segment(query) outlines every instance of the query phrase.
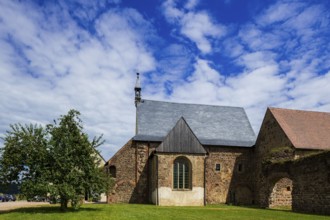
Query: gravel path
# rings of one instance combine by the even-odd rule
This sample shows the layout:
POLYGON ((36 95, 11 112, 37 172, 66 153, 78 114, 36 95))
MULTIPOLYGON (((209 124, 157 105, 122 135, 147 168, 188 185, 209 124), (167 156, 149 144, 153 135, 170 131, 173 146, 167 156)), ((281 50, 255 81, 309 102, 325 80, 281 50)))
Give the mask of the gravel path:
POLYGON ((19 208, 29 207, 33 207, 45 205, 49 205, 49 203, 47 202, 34 202, 20 201, 17 201, 13 202, 0 202, 0 212, 19 208))

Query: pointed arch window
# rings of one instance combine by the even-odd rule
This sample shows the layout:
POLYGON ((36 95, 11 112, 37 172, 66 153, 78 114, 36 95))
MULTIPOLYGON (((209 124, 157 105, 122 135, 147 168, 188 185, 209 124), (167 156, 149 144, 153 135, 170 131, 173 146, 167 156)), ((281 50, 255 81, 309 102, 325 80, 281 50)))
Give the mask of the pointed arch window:
POLYGON ((192 188, 191 179, 192 181, 191 174, 191 164, 189 160, 187 158, 183 157, 177 157, 179 158, 175 159, 173 166, 173 189, 180 190, 189 190, 192 188))

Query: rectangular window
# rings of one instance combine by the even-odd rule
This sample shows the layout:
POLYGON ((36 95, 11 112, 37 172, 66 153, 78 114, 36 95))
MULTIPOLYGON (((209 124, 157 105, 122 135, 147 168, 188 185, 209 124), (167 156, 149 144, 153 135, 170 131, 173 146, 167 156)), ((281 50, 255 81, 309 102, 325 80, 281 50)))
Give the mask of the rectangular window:
POLYGON ((218 171, 222 170, 221 169, 221 165, 220 164, 216 164, 215 170, 218 171))
POLYGON ((243 170, 243 164, 239 163, 238 166, 238 172, 242 172, 243 170))

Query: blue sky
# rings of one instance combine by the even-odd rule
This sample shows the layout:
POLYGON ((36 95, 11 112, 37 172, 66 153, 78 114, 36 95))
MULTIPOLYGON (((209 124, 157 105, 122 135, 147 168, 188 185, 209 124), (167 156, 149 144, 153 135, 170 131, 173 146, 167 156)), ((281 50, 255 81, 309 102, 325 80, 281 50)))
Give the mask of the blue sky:
POLYGON ((12 123, 36 123, 44 125, 73 108, 81 112, 85 128, 90 136, 103 134, 107 142, 100 149, 103 156, 108 159, 129 139, 134 136, 135 120, 134 93, 135 73, 140 71, 142 82, 142 96, 146 99, 191 103, 237 106, 244 107, 257 135, 267 106, 330 112, 330 43, 330 2, 326 0, 294 1, 276 0, 211 0, 207 1, 197 0, 178 1, 172 0, 157 1, 115 0, 83 1, 74 0, 60 1, 25 1, 5 0, 0 2, 0 93, 0 134, 4 134, 12 123))

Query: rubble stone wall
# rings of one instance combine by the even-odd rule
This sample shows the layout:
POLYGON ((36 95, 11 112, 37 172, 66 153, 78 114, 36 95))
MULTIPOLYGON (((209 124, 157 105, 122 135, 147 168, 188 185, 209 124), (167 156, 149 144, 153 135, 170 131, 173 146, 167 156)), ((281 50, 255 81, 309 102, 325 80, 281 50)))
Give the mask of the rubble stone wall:
POLYGON ((132 146, 133 144, 132 140, 130 140, 114 155, 108 163, 108 167, 115 166, 116 172, 115 184, 112 191, 108 196, 108 203, 128 203, 131 199, 135 186, 135 162, 134 164, 135 158, 135 148, 132 146))
POLYGON ((116 172, 115 185, 112 191, 108 197, 108 203, 150 203, 150 192, 149 188, 150 180, 150 174, 149 176, 150 169, 149 158, 152 153, 159 143, 139 142, 135 142, 131 140, 127 143, 109 160, 108 167, 112 166, 116 166, 116 172))
POLYGON ((292 207, 293 211, 310 213, 323 214, 330 215, 330 151, 317 155, 312 156, 296 161, 292 163, 291 168, 294 178, 293 184, 292 199, 292 207))
POLYGON ((157 154, 158 162, 158 190, 158 196, 158 205, 170 205, 193 206, 199 206, 204 205, 204 160, 205 156, 203 155, 172 154, 157 154), (192 188, 189 190, 177 190, 173 189, 173 168, 174 160, 179 157, 184 157, 190 161, 191 165, 191 178, 192 188))
POLYGON ((279 207, 287 207, 291 208, 292 204, 292 189, 293 183, 292 185, 292 180, 288 178, 281 178, 280 180, 276 182, 273 188, 269 198, 269 206, 270 208, 279 207))
POLYGON ((209 204, 229 203, 238 204, 250 204, 254 203, 254 196, 253 198, 254 191, 253 187, 254 169, 252 161, 253 159, 253 154, 254 148, 227 147, 215 146, 213 147, 207 147, 209 154, 206 160, 205 167, 206 165, 206 176, 205 180, 206 190, 206 203, 209 204), (221 166, 219 171, 216 166, 221 166))

